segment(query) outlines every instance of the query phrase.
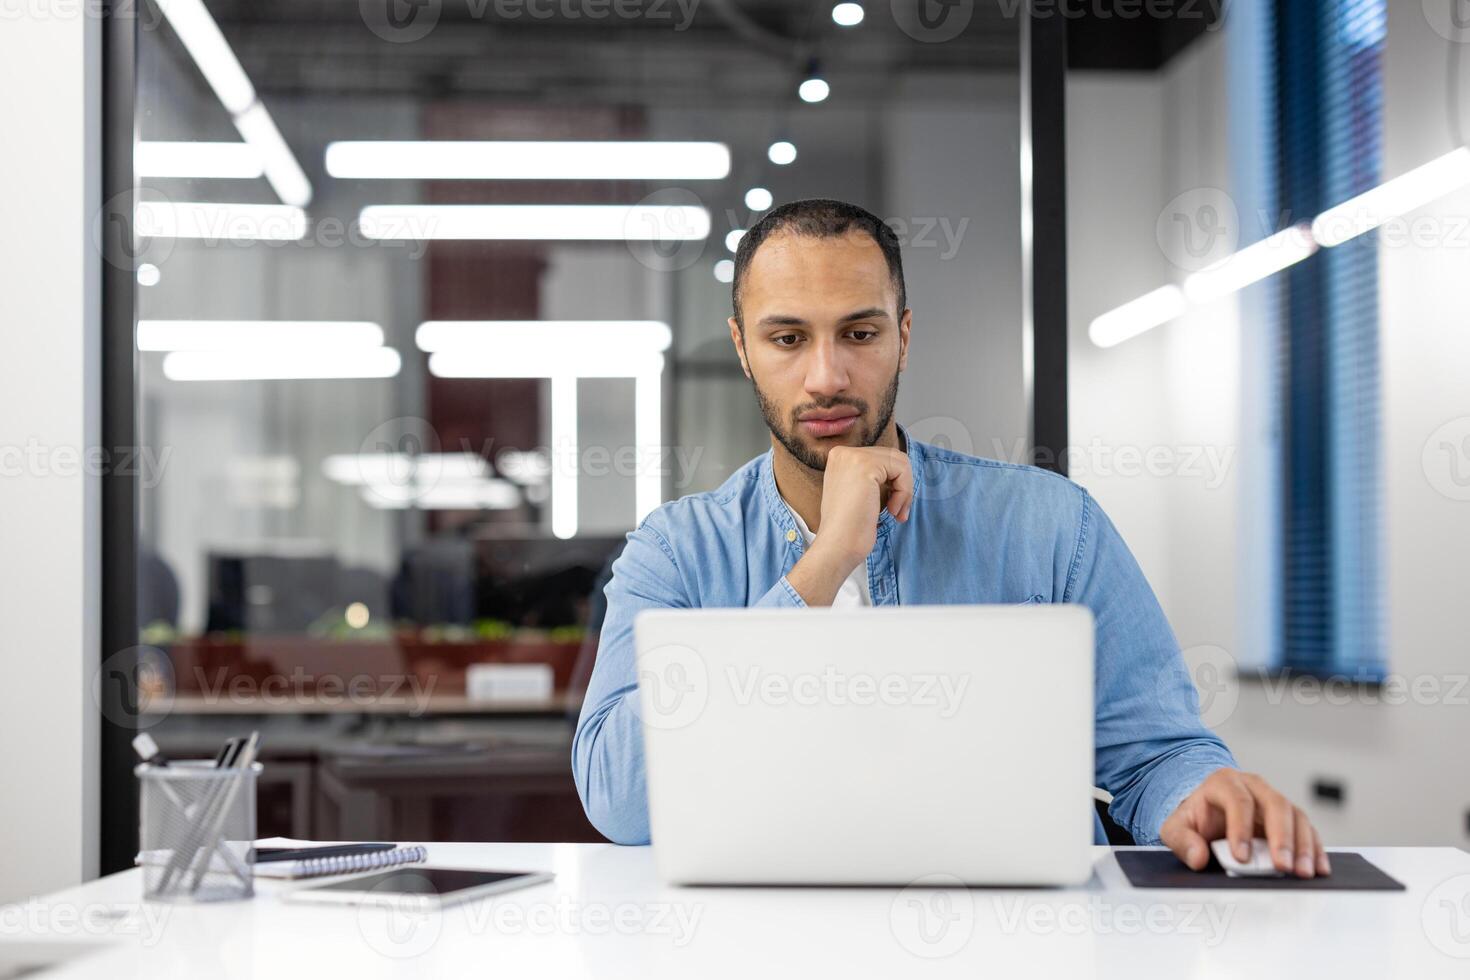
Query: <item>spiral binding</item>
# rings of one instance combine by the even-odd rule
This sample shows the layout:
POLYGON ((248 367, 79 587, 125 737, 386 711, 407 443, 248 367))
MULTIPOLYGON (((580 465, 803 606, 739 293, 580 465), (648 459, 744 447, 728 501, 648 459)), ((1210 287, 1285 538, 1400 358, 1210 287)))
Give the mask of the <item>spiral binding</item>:
POLYGON ((341 856, 305 859, 295 862, 292 869, 292 877, 314 877, 372 870, 380 870, 423 861, 427 858, 427 851, 422 845, 386 851, 381 851, 341 856))

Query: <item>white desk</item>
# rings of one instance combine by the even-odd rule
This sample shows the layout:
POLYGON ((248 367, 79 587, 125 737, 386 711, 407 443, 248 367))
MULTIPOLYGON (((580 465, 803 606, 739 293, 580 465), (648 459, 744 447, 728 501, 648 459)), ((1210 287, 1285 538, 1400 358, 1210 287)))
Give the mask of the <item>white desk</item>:
POLYGON ((1470 854, 1451 848, 1365 848, 1364 855, 1410 887, 1398 893, 1137 890, 1131 887, 1106 848, 1097 848, 1096 874, 1088 887, 1068 891, 845 889, 668 889, 657 884, 649 849, 586 844, 438 844, 430 847, 434 862, 484 868, 547 869, 557 873, 555 882, 427 915, 283 904, 266 881, 253 901, 209 906, 141 904, 139 872, 133 870, 0 912, 0 964, 30 943, 100 944, 100 951, 65 964, 55 976, 114 978, 299 977, 333 980, 416 976, 685 978, 938 977, 1234 977, 1458 977, 1470 977, 1470 854))

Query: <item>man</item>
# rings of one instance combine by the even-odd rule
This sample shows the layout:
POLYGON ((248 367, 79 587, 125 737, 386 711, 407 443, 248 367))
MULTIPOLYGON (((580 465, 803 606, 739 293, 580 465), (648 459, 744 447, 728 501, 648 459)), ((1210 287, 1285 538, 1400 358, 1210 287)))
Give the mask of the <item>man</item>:
POLYGON ((1193 870, 1209 863, 1208 842, 1226 836, 1239 859, 1249 858, 1251 837, 1266 836, 1276 868, 1305 877, 1330 873, 1329 861, 1307 816, 1258 776, 1241 772, 1225 745, 1199 722, 1197 697, 1164 614, 1121 537, 1084 489, 1049 471, 958 454, 911 439, 891 417, 912 334, 898 243, 891 229, 862 208, 831 200, 806 200, 773 209, 742 238, 736 258, 729 334, 771 434, 772 450, 742 467, 718 489, 663 505, 631 532, 605 592, 608 603, 597 660, 573 742, 573 772, 588 817, 610 840, 632 844, 649 842, 642 732, 630 699, 637 699, 632 626, 639 610, 662 607, 787 607, 906 604, 1068 602, 1088 605, 1096 622, 1096 780, 1113 795, 1109 814, 1141 844, 1166 844, 1193 870))

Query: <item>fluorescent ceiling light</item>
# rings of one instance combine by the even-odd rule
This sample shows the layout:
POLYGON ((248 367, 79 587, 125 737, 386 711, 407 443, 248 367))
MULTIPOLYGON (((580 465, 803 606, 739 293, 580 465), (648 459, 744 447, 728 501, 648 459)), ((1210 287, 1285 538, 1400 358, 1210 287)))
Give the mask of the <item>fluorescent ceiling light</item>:
POLYGON ((512 483, 494 477, 471 482, 455 483, 441 483, 426 487, 390 483, 365 485, 360 492, 362 499, 372 506, 381 509, 458 510, 502 510, 517 507, 521 500, 521 491, 512 483))
POLYGON ((704 240, 710 233, 710 215, 704 207, 679 205, 379 205, 364 208, 359 217, 360 230, 367 238, 383 240, 423 240, 446 239, 477 240, 576 240, 655 241, 704 240))
POLYGON ((167 378, 177 381, 221 381, 391 378, 400 372, 401 360, 397 351, 390 348, 282 351, 274 350, 228 351, 177 351, 169 353, 164 357, 163 372, 167 378))
POLYGON ((489 467, 480 455, 468 452, 407 454, 408 453, 379 453, 334 454, 323 459, 322 473, 335 482, 350 485, 394 485, 403 486, 413 483, 420 485, 442 482, 457 483, 480 480, 490 476, 489 467))
POLYGON ((1470 184, 1470 149, 1462 146, 1453 151, 1323 212, 1311 223, 1313 237, 1324 248, 1340 244, 1470 184))
POLYGON ((771 207, 773 200, 773 196, 769 190, 763 187, 753 187, 746 192, 744 199, 747 208, 756 211, 763 211, 771 207))
POLYGON ((303 208, 312 200, 311 184, 281 135, 265 106, 258 103, 234 117, 234 123, 242 138, 261 155, 266 178, 283 203, 303 208))
POLYGON ((242 137, 258 154, 264 175, 285 204, 303 207, 311 201, 312 186, 281 136, 264 105, 259 102, 254 88, 216 22, 201 0, 159 0, 159 6, 175 32, 234 122, 242 137))
POLYGON ((682 142, 402 141, 357 141, 329 143, 325 156, 326 172, 337 178, 385 179, 550 180, 583 179, 635 180, 713 180, 727 177, 732 160, 727 145, 715 142, 682 142))
POLYGON ((853 2, 842 2, 837 4, 832 8, 831 15, 832 19, 838 26, 849 27, 858 25, 864 20, 865 12, 861 3, 853 2))
POLYGON ((137 267, 136 276, 139 285, 149 287, 157 285, 161 280, 161 271, 157 265, 144 262, 137 267))
MULTIPOLYGON (((578 526, 578 454, 577 383, 580 378, 634 378, 635 452, 640 465, 635 475, 635 524, 662 501, 663 485, 660 467, 663 353, 673 342, 669 325, 659 321, 427 321, 416 330, 417 346, 429 353, 428 366, 431 375, 443 378, 550 378, 550 456, 544 465, 550 476, 550 520, 552 533, 562 540, 576 536, 578 526)), ((512 474, 518 463, 513 458, 504 463, 513 479, 525 479, 529 473, 512 474)))
POLYGON ((713 271, 714 278, 719 282, 727 284, 732 282, 734 277, 734 261, 729 259, 721 259, 714 264, 713 271))
POLYGON ((427 365, 432 376, 443 378, 552 378, 563 376, 575 378, 629 378, 660 373, 665 365, 662 354, 633 351, 608 354, 552 349, 534 354, 519 352, 501 353, 471 349, 451 349, 430 354, 427 365))
POLYGON ((139 237, 219 240, 298 240, 305 237, 307 225, 305 212, 301 208, 287 205, 236 204, 227 203, 140 201, 135 208, 135 231, 139 237))
POLYGON ((1311 234, 1309 227, 1304 224, 1285 229, 1255 243, 1187 277, 1183 287, 1184 294, 1192 303, 1206 303, 1232 293, 1305 259, 1314 254, 1318 247, 1311 234))
POLYGON ((739 242, 745 233, 746 229, 737 229, 729 232, 726 236, 725 241, 725 245, 728 251, 735 252, 738 250, 739 242))
POLYGON ((277 350, 288 356, 299 350, 342 350, 354 348, 377 348, 383 345, 384 335, 380 325, 369 322, 308 321, 149 320, 139 320, 137 327, 137 346, 139 351, 254 351, 268 348, 277 350))
POLYGON ((232 116, 244 111, 256 100, 255 90, 217 24, 201 0, 158 0, 158 5, 217 97, 232 116))
POLYGON ((538 356, 572 350, 589 351, 595 355, 612 354, 628 350, 655 352, 666 350, 672 342, 672 332, 668 324, 658 321, 427 321, 417 328, 415 337, 418 347, 425 352, 471 350, 493 355, 538 356))
POLYGON ((1180 315, 1186 310, 1186 303, 1182 291, 1174 285, 1166 285, 1118 307, 1094 319, 1089 328, 1089 337, 1098 347, 1111 347, 1180 315))
POLYGON ((265 172, 259 150, 247 143, 218 141, 212 142, 180 142, 149 141, 136 143, 134 150, 134 174, 141 178, 242 179, 260 178, 265 172))

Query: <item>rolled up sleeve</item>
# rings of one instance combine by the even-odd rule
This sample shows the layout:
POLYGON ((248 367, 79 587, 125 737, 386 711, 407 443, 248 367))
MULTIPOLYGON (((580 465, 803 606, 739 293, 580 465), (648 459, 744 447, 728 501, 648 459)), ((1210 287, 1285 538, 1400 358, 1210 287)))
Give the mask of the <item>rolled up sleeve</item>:
MULTIPOLYGON (((672 548, 652 515, 628 535, 625 548, 612 567, 612 574, 605 591, 607 609, 598 644, 597 657, 573 739, 572 769, 579 796, 590 822, 606 837, 619 844, 645 844, 650 842, 644 746, 640 719, 634 705, 638 694, 633 627, 637 614, 646 609, 687 607, 702 604, 690 598, 672 548)), ((784 576, 751 605, 770 608, 806 606, 784 576)))
POLYGON ((1140 844, 1157 844, 1162 823, 1211 771, 1237 764, 1223 742, 1200 722, 1197 692, 1187 670, 1176 639, 1153 592, 1124 541, 1095 501, 1084 492, 1074 553, 1063 600, 1087 605, 1094 615, 1096 632, 1095 735, 1097 784, 1113 795, 1110 816, 1140 844))

